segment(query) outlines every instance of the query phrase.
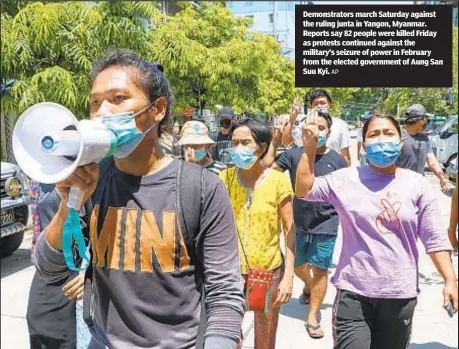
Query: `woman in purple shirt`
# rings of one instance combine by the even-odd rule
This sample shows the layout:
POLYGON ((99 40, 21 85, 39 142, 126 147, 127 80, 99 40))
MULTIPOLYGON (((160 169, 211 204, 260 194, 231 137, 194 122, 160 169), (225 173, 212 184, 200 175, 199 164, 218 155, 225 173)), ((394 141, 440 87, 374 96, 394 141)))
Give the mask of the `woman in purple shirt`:
POLYGON ((418 282, 418 252, 416 243, 419 238, 445 281, 443 296, 445 308, 451 301, 455 313, 458 309, 458 290, 449 252, 452 248, 442 224, 437 200, 425 179, 413 171, 397 168, 395 162, 401 147, 401 132, 398 124, 392 116, 374 115, 365 124, 363 130, 363 146, 367 154, 368 166, 341 169, 323 177, 314 177, 314 161, 319 130, 314 116, 309 119, 303 129, 303 154, 298 168, 296 180, 296 196, 308 201, 324 201, 334 205, 340 217, 343 234, 343 245, 340 260, 332 281, 338 290, 333 313, 333 320, 335 349, 404 349, 409 345, 413 315, 419 291, 418 282))

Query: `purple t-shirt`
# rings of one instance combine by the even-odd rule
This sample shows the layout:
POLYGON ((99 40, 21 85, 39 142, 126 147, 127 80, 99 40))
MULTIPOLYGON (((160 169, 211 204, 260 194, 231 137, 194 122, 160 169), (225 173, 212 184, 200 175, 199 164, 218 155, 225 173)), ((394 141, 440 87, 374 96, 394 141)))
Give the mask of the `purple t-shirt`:
POLYGON ((309 194, 303 200, 312 201, 325 201, 334 205, 339 215, 343 232, 343 245, 340 260, 332 281, 337 288, 354 292, 369 297, 402 299, 415 297, 419 294, 418 281, 418 252, 416 244, 418 237, 423 242, 427 253, 452 250, 446 231, 446 227, 441 220, 438 201, 431 191, 428 182, 420 175, 410 170, 398 169, 396 175, 382 175, 374 172, 367 166, 341 169, 323 177, 317 177, 309 194))

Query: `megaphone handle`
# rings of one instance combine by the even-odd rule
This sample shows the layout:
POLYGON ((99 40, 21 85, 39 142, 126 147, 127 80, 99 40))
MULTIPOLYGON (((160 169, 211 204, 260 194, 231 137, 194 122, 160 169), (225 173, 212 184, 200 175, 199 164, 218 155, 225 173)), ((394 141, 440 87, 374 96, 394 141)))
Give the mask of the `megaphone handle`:
POLYGON ((69 198, 67 203, 67 207, 75 209, 78 213, 79 212, 82 202, 85 193, 78 188, 74 187, 71 187, 69 193, 69 198))

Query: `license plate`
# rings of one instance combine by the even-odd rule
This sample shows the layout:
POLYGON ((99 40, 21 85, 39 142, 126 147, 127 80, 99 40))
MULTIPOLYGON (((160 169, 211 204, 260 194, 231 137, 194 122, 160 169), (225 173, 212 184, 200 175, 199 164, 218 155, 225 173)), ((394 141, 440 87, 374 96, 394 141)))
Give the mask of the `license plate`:
POLYGON ((15 222, 15 220, 14 211, 12 210, 1 211, 0 222, 2 227, 3 226, 11 224, 15 222))
POLYGON ((9 210, 8 209, 13 207, 25 204, 24 199, 21 197, 20 197, 16 199, 8 199, 2 198, 1 203, 1 207, 4 213, 9 212, 9 210))

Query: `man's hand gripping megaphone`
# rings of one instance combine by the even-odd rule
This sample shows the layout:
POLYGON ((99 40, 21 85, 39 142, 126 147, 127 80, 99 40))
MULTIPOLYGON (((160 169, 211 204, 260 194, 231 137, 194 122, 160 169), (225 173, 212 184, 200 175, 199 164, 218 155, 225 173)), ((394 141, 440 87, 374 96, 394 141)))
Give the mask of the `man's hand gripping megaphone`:
POLYGON ((62 203, 69 207, 79 211, 81 207, 95 191, 99 175, 99 166, 94 163, 84 166, 78 167, 72 175, 63 181, 56 184, 56 188, 62 200, 62 203))

